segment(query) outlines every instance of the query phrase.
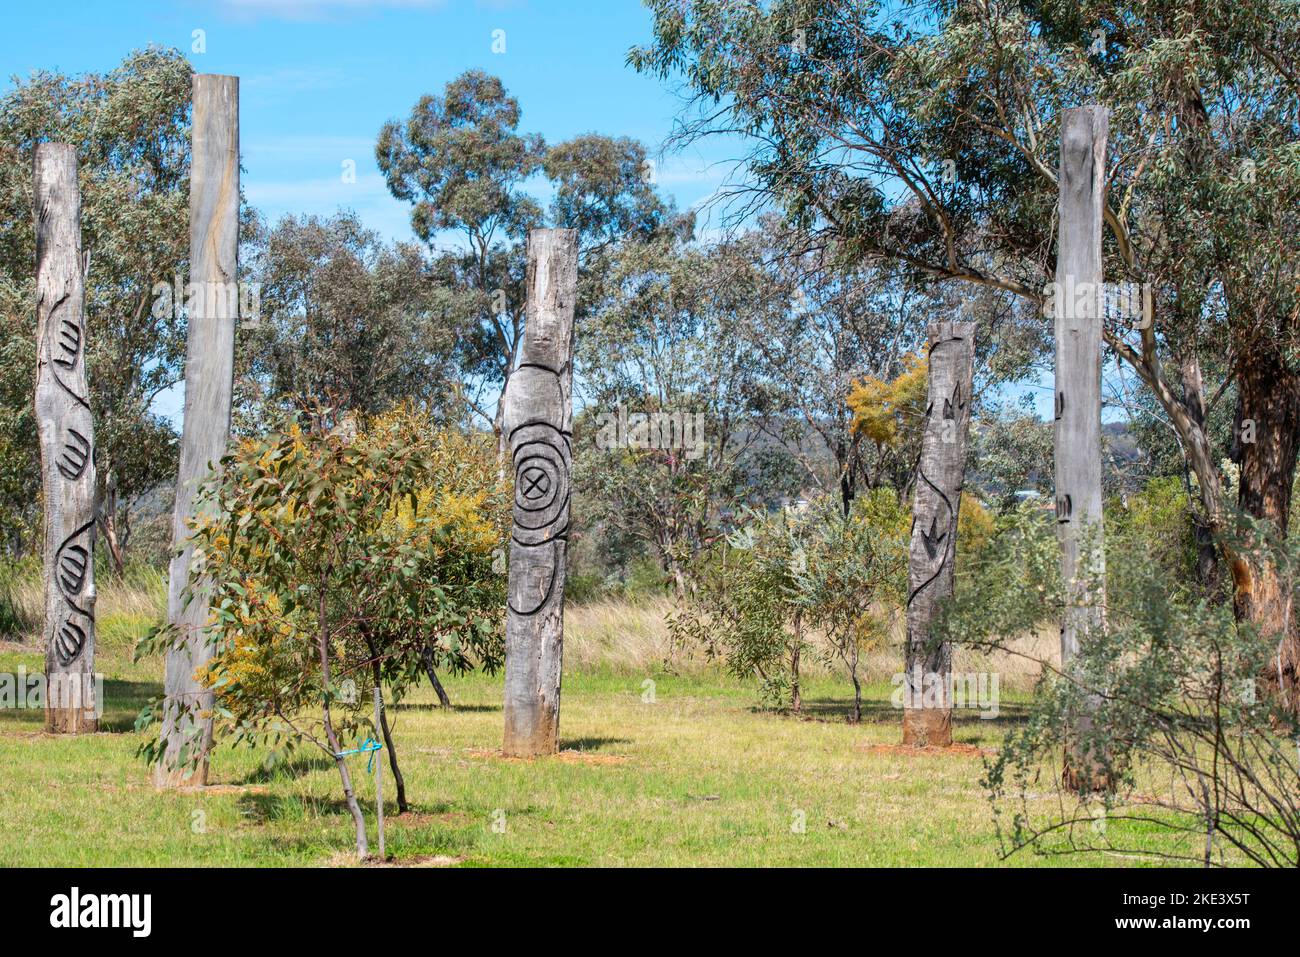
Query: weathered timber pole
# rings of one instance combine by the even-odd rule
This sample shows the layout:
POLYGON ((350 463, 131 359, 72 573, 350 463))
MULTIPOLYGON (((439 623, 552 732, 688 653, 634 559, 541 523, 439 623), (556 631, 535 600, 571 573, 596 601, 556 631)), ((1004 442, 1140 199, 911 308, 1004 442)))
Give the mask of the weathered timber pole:
POLYGON ((208 620, 210 587, 200 578, 191 581, 191 549, 186 546, 196 491, 226 451, 230 427, 233 380, 233 352, 238 309, 237 280, 237 240, 239 189, 238 77, 198 74, 193 77, 192 153, 190 191, 190 282, 183 427, 172 529, 174 549, 169 571, 168 622, 176 632, 175 643, 167 653, 161 759, 154 775, 158 786, 204 785, 207 777, 207 753, 212 743, 211 695, 194 676, 209 661, 210 651, 205 629, 208 620))
POLYGON ((85 301, 77 157, 71 144, 43 143, 36 147, 34 166, 34 201, 36 240, 36 305, 38 348, 35 405, 41 452, 44 500, 44 559, 46 666, 45 728, 56 733, 94 732, 97 728, 94 678, 95 633, 94 614, 95 467, 93 426, 86 373, 85 301))
POLYGON ((928 403, 915 488, 909 564, 909 592, 906 610, 907 638, 905 650, 903 744, 914 746, 949 746, 952 742, 952 654, 950 645, 930 634, 942 601, 952 595, 958 521, 964 477, 965 448, 969 429, 974 355, 974 323, 941 321, 928 328, 928 403))
MULTIPOLYGON (((1108 110, 1097 105, 1066 109, 1062 120, 1059 180, 1059 233, 1053 309, 1055 338, 1055 479, 1056 515, 1065 599, 1061 631, 1062 670, 1069 674, 1071 661, 1089 635, 1099 634, 1105 625, 1104 556, 1102 545, 1101 418, 1101 359, 1103 308, 1102 228, 1105 199, 1108 110)), ((1064 784, 1074 790, 1095 790, 1105 785, 1095 758, 1070 746, 1065 757, 1064 784)), ((1090 725, 1087 708, 1072 717, 1071 734, 1076 740, 1087 735, 1090 725)))
POLYGON ((509 379, 503 421, 515 471, 512 539, 509 566, 504 706, 504 753, 513 757, 555 754, 558 744, 566 554, 570 509, 573 326, 577 279, 577 233, 570 229, 539 229, 531 231, 528 242, 527 313, 519 367, 509 379))

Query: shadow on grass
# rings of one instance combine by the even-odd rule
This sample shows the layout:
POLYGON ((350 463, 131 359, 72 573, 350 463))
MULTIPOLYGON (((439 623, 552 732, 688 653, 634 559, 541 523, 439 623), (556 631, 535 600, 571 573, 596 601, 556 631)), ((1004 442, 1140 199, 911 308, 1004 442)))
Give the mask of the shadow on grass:
POLYGON ((561 739, 558 746, 561 751, 569 750, 582 751, 596 751, 607 745, 629 744, 631 739, 611 737, 583 737, 570 739, 561 739))
POLYGON ((239 783, 244 785, 270 783, 277 780, 295 780, 316 771, 336 769, 335 762, 323 754, 309 752, 296 754, 287 759, 268 766, 264 764, 248 773, 239 783))
POLYGON ((409 703, 404 702, 390 706, 393 711, 442 712, 450 714, 461 713, 482 713, 499 712, 503 709, 501 705, 476 704, 460 705, 453 704, 452 709, 445 709, 437 704, 425 702, 409 703))
MULTIPOLYGON (((852 701, 840 698, 803 699, 801 712, 796 713, 788 711, 780 712, 756 706, 750 710, 755 713, 782 714, 799 720, 835 723, 848 722, 852 712, 852 701)), ((1028 704, 1003 702, 999 704, 997 717, 985 719, 980 716, 980 711, 975 709, 960 709, 954 712, 954 727, 987 726, 991 731, 1023 724, 1028 720, 1029 708, 1028 704)), ((862 706, 862 723, 878 725, 902 725, 902 711, 886 701, 864 700, 862 706)))
POLYGON ((337 797, 325 798, 314 796, 277 794, 262 792, 253 792, 240 795, 237 806, 242 817, 251 824, 264 825, 271 823, 302 821, 309 817, 330 816, 350 817, 346 802, 341 794, 337 797))
MULTIPOLYGON (((155 682, 106 679, 103 686, 103 712, 98 723, 98 732, 110 734, 133 732, 138 713, 151 699, 161 692, 161 684, 155 682)), ((44 728, 45 722, 44 699, 40 698, 41 706, 7 709, 3 713, 4 720, 24 725, 23 730, 39 730, 44 728)))
POLYGON ((106 733, 124 733, 134 731, 136 719, 143 707, 163 692, 161 682, 121 680, 113 679, 104 681, 104 712, 99 723, 99 731, 106 733))

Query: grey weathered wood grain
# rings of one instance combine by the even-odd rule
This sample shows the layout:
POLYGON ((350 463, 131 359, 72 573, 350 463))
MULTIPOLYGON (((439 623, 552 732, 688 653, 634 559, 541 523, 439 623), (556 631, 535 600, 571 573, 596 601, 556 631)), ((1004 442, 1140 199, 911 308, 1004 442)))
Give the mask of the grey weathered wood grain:
POLYGON ((35 406, 41 452, 44 498, 44 559, 46 667, 46 728, 52 732, 94 732, 96 727, 93 677, 95 649, 94 605, 95 482, 94 433, 87 380, 85 302, 77 157, 72 145, 44 143, 37 146, 34 163, 34 199, 36 242, 36 305, 38 348, 35 406))
POLYGON ((928 328, 928 405, 914 494, 912 532, 909 559, 909 593, 906 611, 907 635, 905 650, 903 743, 914 746, 947 746, 952 743, 951 720, 952 699, 951 690, 952 652, 947 642, 934 640, 931 630, 943 600, 952 595, 958 521, 964 477, 965 450, 970 421, 975 325, 967 322, 941 322, 928 328))
POLYGON ((191 582, 191 549, 181 547, 188 536, 196 491, 226 451, 230 431, 234 343, 238 309, 236 289, 239 186, 238 77, 200 74, 193 77, 193 108, 190 198, 190 280, 199 294, 189 297, 195 304, 188 317, 183 424, 172 531, 175 550, 169 571, 168 622, 176 629, 177 643, 167 654, 162 734, 163 756, 155 777, 158 784, 206 784, 207 752, 211 744, 212 721, 203 713, 212 707, 212 695, 195 680, 193 672, 211 659, 204 629, 209 616, 208 587, 201 578, 194 581, 189 600, 184 593, 191 582), (184 748, 204 754, 191 777, 177 764, 184 748))
MULTIPOLYGON (((1086 636, 1104 627, 1104 558, 1102 546, 1101 422, 1102 268, 1102 238, 1109 111, 1097 105, 1065 110, 1062 123, 1059 180, 1059 231, 1054 318, 1055 344, 1055 475, 1057 528, 1061 549, 1061 569, 1066 598, 1061 630, 1061 658, 1066 670, 1086 636)), ((1078 786, 1081 762, 1066 770, 1067 783, 1078 786)), ((1087 714, 1075 717, 1081 727, 1086 725, 1087 714)))
POLYGON ((564 595, 571 478, 572 362, 577 273, 577 234, 572 229, 540 229, 531 231, 528 244, 527 313, 519 366, 509 380, 502 423, 514 463, 515 487, 507 608, 503 751, 510 756, 532 756, 556 753, 558 746, 564 595))

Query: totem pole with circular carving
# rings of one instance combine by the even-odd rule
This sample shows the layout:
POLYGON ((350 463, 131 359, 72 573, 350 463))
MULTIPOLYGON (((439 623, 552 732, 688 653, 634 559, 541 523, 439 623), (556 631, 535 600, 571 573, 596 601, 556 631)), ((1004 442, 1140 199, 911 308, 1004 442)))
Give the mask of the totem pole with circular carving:
POLYGON ((507 611, 503 751, 510 756, 534 756, 556 753, 558 741, 566 553, 570 516, 573 327, 577 280, 577 234, 572 229, 539 229, 531 231, 528 242, 527 313, 519 365, 509 380, 502 424, 513 460, 515 477, 507 611))

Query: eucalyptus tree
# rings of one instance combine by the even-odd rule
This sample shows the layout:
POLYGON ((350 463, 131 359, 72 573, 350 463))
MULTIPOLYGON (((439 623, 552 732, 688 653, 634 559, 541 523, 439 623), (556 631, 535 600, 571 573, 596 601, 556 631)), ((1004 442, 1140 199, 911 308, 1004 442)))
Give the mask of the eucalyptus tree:
POLYGON ((375 155, 393 196, 412 204, 411 223, 416 236, 434 251, 433 270, 439 283, 456 293, 447 308, 460 322, 458 358, 464 373, 481 386, 470 402, 500 436, 505 388, 515 368, 525 320, 525 240, 530 229, 547 225, 578 229, 582 266, 595 261, 620 237, 643 235, 660 227, 668 208, 656 197, 645 149, 635 141, 588 134, 549 149, 539 135, 520 132, 521 108, 497 77, 473 69, 448 82, 441 96, 421 96, 405 122, 388 121, 379 132, 375 155), (552 180, 556 192, 547 210, 528 192, 529 179, 540 174, 552 180))
MULTIPOLYGON (((1152 311, 1111 317, 1104 332, 1105 345, 1151 391, 1182 447, 1198 489, 1200 520, 1220 532, 1226 525, 1222 456, 1204 422, 1233 383, 1239 408, 1240 507, 1285 533, 1300 430, 1300 370, 1294 362, 1300 301, 1294 278, 1300 263, 1300 163, 1296 163, 1300 80, 1291 64, 1300 59, 1300 7, 1295 0, 1257 0, 1232 5, 1206 0, 981 0, 969 4, 935 0, 905 5, 827 0, 782 0, 762 5, 710 0, 652 0, 654 39, 628 55, 636 69, 686 81, 698 108, 683 117, 684 139, 722 130, 745 134, 754 188, 785 210, 800 227, 841 244, 847 256, 886 259, 927 275, 1001 289, 1038 305, 1052 273, 1057 140, 1064 108, 1093 101, 1110 107, 1112 158, 1106 181, 1104 276, 1149 285, 1152 311), (1224 359, 1225 379, 1206 381, 1209 356, 1224 359)), ((1285 596, 1265 550, 1225 550, 1234 581, 1237 613, 1276 635, 1288 631, 1285 596)), ((1293 634, 1280 642, 1277 668, 1293 677, 1299 650, 1293 634)))
POLYGON ((281 417, 284 403, 298 410, 328 405, 340 413, 375 414, 402 400, 415 400, 447 417, 456 417, 446 383, 455 380, 456 321, 454 308, 429 269, 419 246, 409 243, 386 244, 352 212, 342 211, 330 217, 286 217, 248 246, 260 284, 259 320, 248 333, 240 385, 243 426, 250 429, 281 417))
POLYGON ((4 361, 0 363, 0 494, 7 496, 0 513, 11 534, 30 525, 30 512, 39 478, 30 392, 37 362, 30 330, 35 239, 31 184, 34 149, 43 141, 60 141, 76 147, 80 171, 83 243, 86 257, 86 357, 96 431, 99 519, 112 560, 121 568, 133 501, 175 475, 175 434, 170 424, 151 411, 156 397, 179 381, 185 340, 184 320, 173 311, 155 310, 154 284, 185 272, 188 255, 188 214, 190 65, 179 52, 152 47, 129 54, 119 66, 105 73, 72 76, 42 70, 19 82, 0 100, 0 327, 4 361))
POLYGON ((739 242, 705 247, 691 242, 685 223, 680 230, 621 244, 615 251, 577 341, 576 352, 583 414, 576 433, 575 481, 587 494, 580 515, 585 525, 606 523, 639 540, 663 566, 680 594, 686 587, 686 565, 717 528, 720 513, 755 490, 745 469, 760 441, 751 412, 755 387, 764 359, 741 329, 778 300, 749 245, 739 242))

